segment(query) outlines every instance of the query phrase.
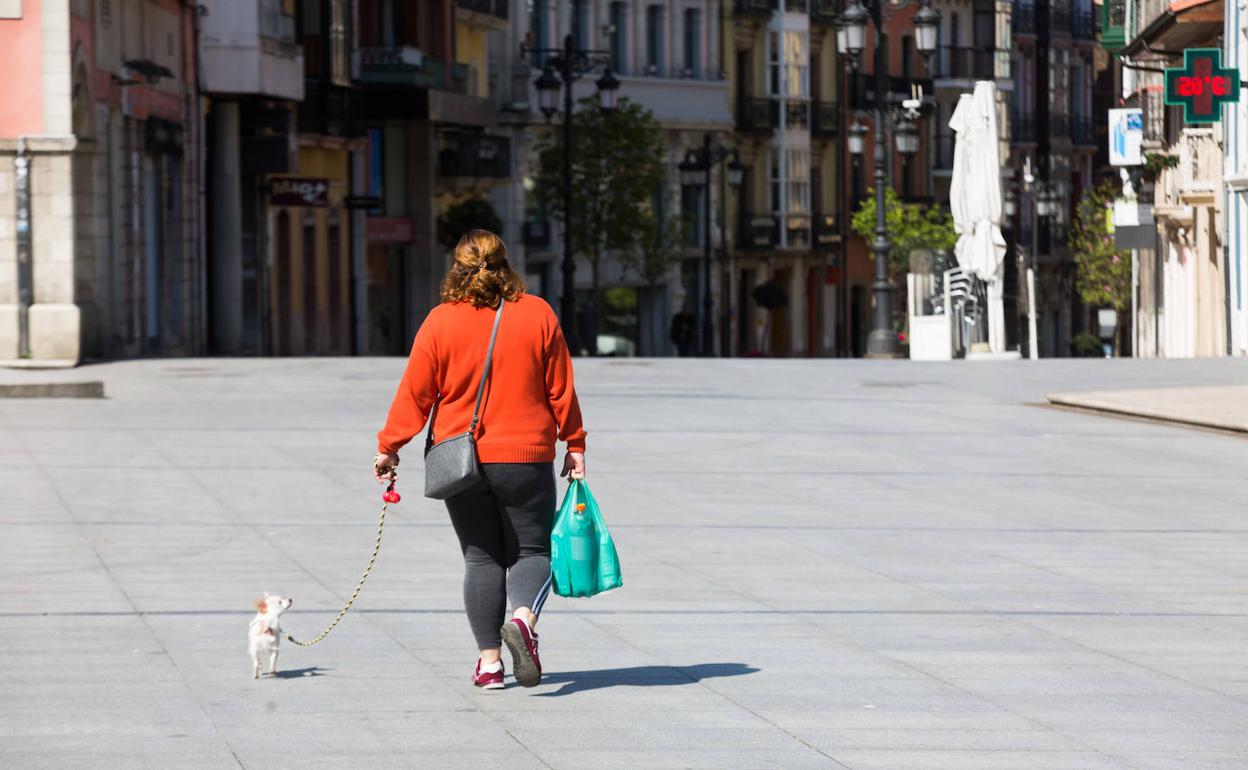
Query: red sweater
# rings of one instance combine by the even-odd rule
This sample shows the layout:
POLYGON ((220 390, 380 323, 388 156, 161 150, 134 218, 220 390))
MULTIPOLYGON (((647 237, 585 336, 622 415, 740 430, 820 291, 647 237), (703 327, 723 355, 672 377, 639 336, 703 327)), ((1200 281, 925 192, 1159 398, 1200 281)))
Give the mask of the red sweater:
MULTIPOLYGON (((554 461, 556 437, 567 442, 568 451, 585 452, 585 432, 574 387, 571 359, 557 317, 544 299, 524 294, 504 308, 496 342, 491 373, 484 392, 476 435, 479 460, 484 463, 529 463, 554 461)), ((435 401, 441 394, 434 425, 436 442, 468 431, 495 313, 491 308, 475 308, 469 303, 443 304, 432 309, 417 333, 404 374, 377 442, 381 453, 396 453, 423 429, 435 401)))

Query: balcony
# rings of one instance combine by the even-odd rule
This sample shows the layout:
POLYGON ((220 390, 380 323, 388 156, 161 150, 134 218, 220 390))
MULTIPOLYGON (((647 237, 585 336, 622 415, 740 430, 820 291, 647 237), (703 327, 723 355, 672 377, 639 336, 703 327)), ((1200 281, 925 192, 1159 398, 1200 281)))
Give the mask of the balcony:
POLYGON ((933 73, 934 79, 989 80, 1001 77, 1008 77, 1008 72, 997 74, 996 62, 998 57, 996 50, 978 48, 943 46, 938 50, 933 73))
POLYGON ((1064 32, 1068 33, 1072 31, 1071 22, 1072 18, 1069 0, 1060 0, 1051 4, 1049 11, 1050 17, 1049 22, 1049 28, 1052 33, 1059 34, 1064 32))
POLYGON ((771 15, 776 5, 776 0, 733 0, 732 7, 733 14, 737 16, 745 16, 768 17, 771 15))
POLYGON ((736 122, 737 130, 744 133, 763 134, 771 134, 779 124, 779 112, 778 101, 774 99, 742 98, 737 101, 736 122))
POLYGON ((813 223, 813 240, 816 248, 829 248, 842 241, 842 236, 839 229, 838 218, 835 214, 817 213, 812 217, 813 223))
POLYGON ((447 132, 439 135, 437 175, 441 178, 503 179, 510 178, 510 143, 507 137, 467 133, 447 132))
POLYGON ((420 49, 409 46, 376 46, 359 48, 359 81, 370 84, 396 85, 428 88, 462 94, 467 93, 470 73, 468 65, 460 63, 447 64, 427 58, 420 49))
MULTIPOLYGON (((852 72, 849 79, 846 108, 852 110, 869 110, 874 108, 875 95, 874 91, 876 79, 870 73, 852 72)), ((932 80, 928 79, 887 76, 885 80, 885 88, 889 94, 906 98, 910 98, 912 84, 920 85, 929 94, 932 90, 932 80)))
POLYGON ((296 105, 298 130, 302 134, 314 134, 338 136, 359 136, 364 134, 363 113, 358 92, 353 89, 334 86, 315 79, 308 79, 305 83, 305 95, 303 101, 296 105))
POLYGON ((1090 10, 1075 10, 1071 16, 1071 30, 1073 38, 1077 41, 1095 43, 1096 39, 1096 25, 1094 13, 1090 10))
POLYGON ((1022 36, 1036 36, 1036 10, 1034 4, 1016 4, 1012 10, 1012 34, 1022 36))
POLYGON ((1182 129, 1181 137, 1168 150, 1179 157, 1178 165, 1172 168, 1163 168, 1155 188, 1155 215, 1180 221, 1191 219, 1193 206, 1209 206, 1214 204, 1222 183, 1221 151, 1212 128, 1202 127, 1182 129))
POLYGON ((506 20, 509 16, 509 0, 457 0, 456 4, 460 8, 477 13, 493 16, 506 20))
POLYGON ((287 6, 276 0, 203 0, 199 7, 199 80, 203 91, 208 94, 248 95, 288 100, 301 100, 304 95, 304 71, 303 50, 296 37, 294 5, 287 6))
POLYGON ((745 250, 768 250, 776 248, 779 241, 779 229, 777 220, 774 216, 766 215, 759 215, 746 212, 738 214, 739 229, 738 248, 745 250))
POLYGON ((841 111, 839 103, 823 101, 816 101, 811 103, 811 111, 812 119, 811 132, 813 136, 829 138, 839 136, 841 123, 841 111))
POLYGON ((1070 120, 1070 135, 1073 143, 1078 146, 1089 147, 1094 147, 1098 145, 1094 124, 1092 120, 1088 118, 1076 116, 1070 120))
POLYGON ((1049 119, 1049 136, 1054 139, 1065 138, 1070 138, 1071 124, 1069 116, 1061 114, 1050 114, 1049 119))
POLYGON ((1013 110, 1011 114, 1011 144, 1033 143, 1037 142, 1036 127, 1034 115, 1031 111, 1013 110))
POLYGON ((810 0, 810 21, 812 25, 835 25, 839 16, 838 5, 838 0, 810 0))

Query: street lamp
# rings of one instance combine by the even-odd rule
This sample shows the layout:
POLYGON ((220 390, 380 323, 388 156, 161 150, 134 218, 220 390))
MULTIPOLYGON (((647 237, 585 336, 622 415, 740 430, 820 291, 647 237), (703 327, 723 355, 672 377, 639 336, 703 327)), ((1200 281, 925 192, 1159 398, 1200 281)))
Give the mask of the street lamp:
POLYGON ((865 138, 868 131, 865 125, 855 122, 850 128, 848 132, 848 147, 851 154, 856 157, 861 157, 865 151, 865 138))
MULTIPOLYGON (((611 71, 610 51, 577 49, 573 35, 565 36, 563 48, 532 48, 522 44, 521 56, 537 54, 545 60, 541 74, 534 82, 541 111, 549 121, 557 114, 560 92, 563 96, 563 168, 562 191, 564 220, 563 224, 562 295, 560 301, 560 318, 567 346, 573 355, 579 355, 581 348, 578 330, 575 291, 575 263, 572 246, 572 218, 573 84, 583 76, 599 68, 603 68, 603 74, 596 81, 600 109, 609 111, 615 108, 620 82, 611 71)), ((591 341, 590 350, 596 349, 596 342, 591 341)))
MULTIPOLYGON (((702 356, 712 356, 714 351, 713 336, 713 300, 711 294, 711 266, 712 258, 711 235, 711 173, 713 166, 729 160, 723 175, 734 190, 740 187, 744 177, 744 167, 735 148, 713 145, 711 134, 705 133, 701 148, 689 150, 678 167, 681 186, 703 188, 703 262, 700 280, 701 298, 698 353, 702 356)), ((727 306, 727 256, 725 250, 722 280, 725 309, 727 306)), ((724 312, 724 328, 721 332, 721 337, 726 343, 731 333, 727 330, 728 316, 724 312)), ((726 239, 721 238, 721 249, 726 249, 726 239)), ((720 355, 727 355, 729 348, 725 346, 720 355)), ((721 208, 727 203, 721 199, 721 208)), ((721 216, 721 225, 727 220, 721 216)))
POLYGON ((918 152, 919 144, 919 134, 915 124, 910 118, 905 117, 894 127, 894 135, 897 151, 903 155, 908 156, 914 155, 918 152))
MULTIPOLYGON (((884 6, 894 9, 906 4, 906 0, 869 0, 865 8, 861 0, 852 0, 840 16, 838 28, 838 45, 843 44, 841 52, 853 68, 857 69, 859 56, 865 48, 868 22, 875 27, 876 37, 872 78, 874 102, 874 175, 876 202, 876 227, 871 249, 875 257, 875 278, 873 289, 875 310, 873 328, 868 338, 867 358, 893 358, 899 354, 897 337, 892 328, 893 289, 889 281, 888 258, 891 247, 887 234, 884 190, 886 179, 885 127, 890 121, 890 106, 887 100, 888 69, 886 48, 879 43, 884 30, 884 6)), ((930 0, 920 0, 920 7, 913 20, 915 31, 915 47, 927 61, 936 49, 940 14, 930 6, 930 0)), ((895 139, 898 152, 910 154, 918 150, 918 133, 912 121, 918 117, 918 107, 908 106, 904 115, 895 119, 895 139)), ((866 152, 862 136, 851 129, 849 140, 851 152, 866 152)))

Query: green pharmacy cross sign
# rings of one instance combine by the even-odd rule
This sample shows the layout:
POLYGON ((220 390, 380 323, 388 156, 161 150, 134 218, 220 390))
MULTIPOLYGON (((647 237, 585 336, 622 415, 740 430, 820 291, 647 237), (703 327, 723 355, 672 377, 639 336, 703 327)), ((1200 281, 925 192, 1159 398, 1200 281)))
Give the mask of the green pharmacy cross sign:
POLYGON ((1239 102, 1240 77, 1237 69, 1225 69, 1221 67, 1221 49, 1186 49, 1184 66, 1180 68, 1166 68, 1165 73, 1165 105, 1182 105, 1184 109, 1184 122, 1193 124, 1212 123, 1220 121, 1222 104, 1239 102))

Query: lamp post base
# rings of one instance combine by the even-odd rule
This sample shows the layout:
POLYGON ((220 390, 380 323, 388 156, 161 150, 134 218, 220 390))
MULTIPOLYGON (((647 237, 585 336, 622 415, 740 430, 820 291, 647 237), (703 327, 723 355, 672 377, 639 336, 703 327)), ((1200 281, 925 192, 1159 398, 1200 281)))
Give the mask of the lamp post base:
POLYGON ((865 358, 870 359, 897 359, 902 357, 896 334, 887 330, 877 329, 869 333, 865 358))

